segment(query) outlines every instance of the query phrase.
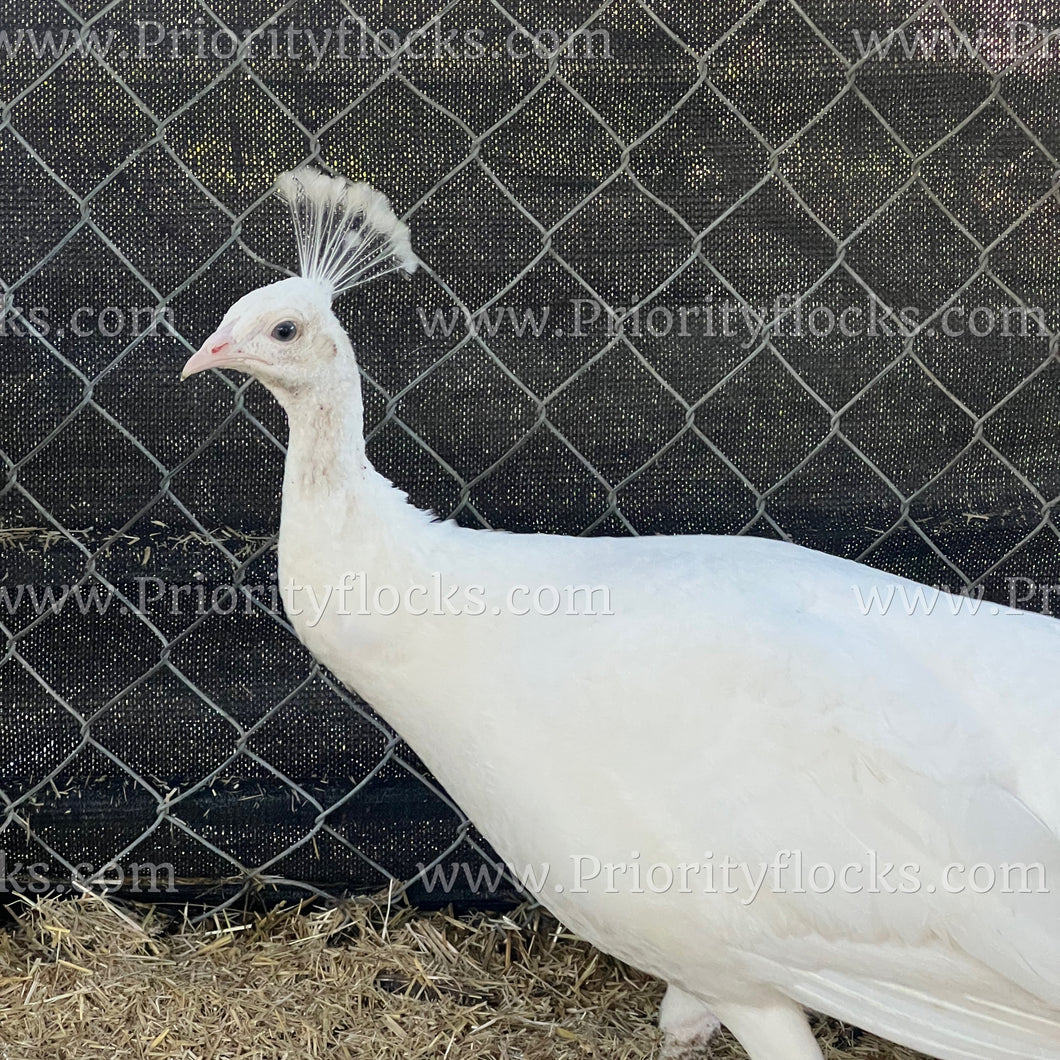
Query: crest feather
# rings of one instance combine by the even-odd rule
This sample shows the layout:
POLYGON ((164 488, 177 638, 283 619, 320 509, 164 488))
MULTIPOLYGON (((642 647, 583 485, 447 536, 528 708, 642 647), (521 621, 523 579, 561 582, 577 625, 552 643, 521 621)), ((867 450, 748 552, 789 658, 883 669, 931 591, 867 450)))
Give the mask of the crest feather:
POLYGON ((301 275, 324 286, 333 297, 391 271, 402 269, 410 273, 416 269, 417 259, 411 247, 408 227, 395 215, 386 196, 366 183, 330 176, 308 165, 279 175, 274 188, 290 207, 297 245, 301 275))

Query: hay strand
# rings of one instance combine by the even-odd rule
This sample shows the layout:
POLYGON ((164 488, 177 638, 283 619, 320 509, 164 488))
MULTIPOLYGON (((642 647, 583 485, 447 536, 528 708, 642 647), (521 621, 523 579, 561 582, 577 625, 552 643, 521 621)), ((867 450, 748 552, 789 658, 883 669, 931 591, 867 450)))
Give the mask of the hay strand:
MULTIPOLYGON (((539 909, 458 918, 445 913, 423 914, 388 904, 385 894, 379 902, 349 903, 323 910, 278 908, 255 918, 217 917, 196 926, 146 907, 116 907, 98 898, 43 900, 16 905, 13 927, 0 933, 0 1055, 14 1060, 112 1060, 117 1057, 154 1060, 530 1060, 649 1060, 659 1048, 655 1016, 662 985, 604 956, 568 934, 539 909)), ((915 1060, 914 1054, 824 1020, 816 1028, 827 1060, 915 1060)), ((716 1044, 714 1060, 745 1060, 742 1051, 728 1037, 716 1044)))

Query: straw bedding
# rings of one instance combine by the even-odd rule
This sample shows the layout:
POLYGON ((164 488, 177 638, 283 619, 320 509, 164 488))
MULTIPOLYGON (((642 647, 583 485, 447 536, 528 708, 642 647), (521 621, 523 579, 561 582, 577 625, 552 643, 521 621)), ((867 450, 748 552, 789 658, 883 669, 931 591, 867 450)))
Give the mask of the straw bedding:
MULTIPOLYGON (((186 918, 91 898, 15 903, 13 921, 0 931, 0 1060, 311 1060, 417 1060, 421 1058, 523 1060, 648 1060, 658 1048, 655 1014, 662 985, 614 961, 566 933, 539 909, 523 908, 507 916, 427 914, 374 902, 351 903, 323 910, 278 909, 262 915, 194 923, 186 918)), ((816 1027, 828 1060, 916 1060, 914 1055, 827 1020, 816 1027)), ((716 1043, 714 1060, 742 1060, 744 1053, 728 1038, 716 1043)))

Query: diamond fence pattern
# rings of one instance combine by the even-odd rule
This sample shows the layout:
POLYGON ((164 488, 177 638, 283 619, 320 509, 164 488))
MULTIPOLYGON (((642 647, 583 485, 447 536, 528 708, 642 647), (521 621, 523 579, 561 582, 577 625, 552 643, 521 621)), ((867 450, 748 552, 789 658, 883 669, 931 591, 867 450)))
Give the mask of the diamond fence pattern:
MULTIPOLYGON (((4 651, 0 664, 0 803, 7 889, 33 887, 32 862, 55 884, 80 887, 105 865, 172 864, 178 894, 213 908, 250 898, 374 890, 392 880, 420 901, 438 900, 415 882, 420 864, 490 864, 493 855, 399 739, 301 650, 276 603, 274 546, 285 424, 262 389, 222 373, 178 388, 179 367, 236 298, 294 265, 285 214, 268 190, 277 172, 308 160, 383 188, 408 220, 425 266, 410 282, 388 277, 339 306, 366 375, 366 423, 373 460, 418 503, 474 526, 589 534, 714 532, 780 536, 956 590, 1045 609, 1060 578, 1057 238, 1060 69, 1045 33, 1018 4, 771 1, 704 6, 694 1, 371 3, 211 0, 20 0, 0 23, 3 342, 0 517, 4 651), (526 33, 560 47, 526 56, 526 33), (966 327, 946 333, 947 309, 966 327), (1022 335, 999 322, 1031 320, 1022 335), (843 319, 873 328, 846 335, 843 319)), ((485 904, 513 893, 458 878, 444 899, 485 904)))

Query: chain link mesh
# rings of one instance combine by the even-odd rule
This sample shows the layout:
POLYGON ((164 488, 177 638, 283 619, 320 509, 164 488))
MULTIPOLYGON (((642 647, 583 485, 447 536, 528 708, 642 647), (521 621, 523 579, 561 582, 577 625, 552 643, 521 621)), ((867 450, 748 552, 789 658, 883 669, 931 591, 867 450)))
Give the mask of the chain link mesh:
POLYGON ((699 4, 669 0, 542 4, 522 0, 404 5, 205 0, 22 0, 3 16, 9 43, 19 26, 78 31, 51 55, 0 54, 4 313, 1 556, 7 588, 0 673, 0 800, 7 874, 25 884, 31 861, 71 883, 80 864, 172 863, 180 892, 215 908, 258 894, 325 893, 413 882, 419 866, 494 856, 398 737, 302 651, 275 602, 275 536, 285 425, 262 389, 223 374, 176 389, 179 366, 238 296, 292 267, 286 220, 268 189, 276 173, 306 160, 384 188, 410 224, 424 267, 410 283, 387 278, 341 309, 366 376, 366 422, 372 459, 417 502, 473 526, 594 534, 710 532, 775 535, 993 600, 1060 583, 1057 353, 1057 65, 1044 34, 1004 47, 1014 13, 988 2, 699 4), (1016 309, 1044 322, 1033 335, 945 334, 942 314, 960 304, 998 321, 1016 309), (445 43, 477 31, 486 44, 549 30, 568 43, 548 55, 452 54, 445 43), (799 305, 834 323, 852 305, 865 317, 915 307, 917 320, 854 339, 795 316, 799 305), (292 56, 276 30, 344 26, 358 55, 292 56), (12 607, 17 586, 96 592, 109 606, 12 607), (101 305, 144 311, 128 330, 104 326, 101 305), (252 30, 257 41, 215 55, 212 42, 252 30), (736 336, 701 326, 731 305, 736 336), (933 54, 906 54, 915 32, 942 43, 933 54), (86 335, 59 327, 85 306, 86 335), (681 335, 681 313, 694 305, 696 327, 681 335), (979 32, 978 50, 947 46, 979 32), (578 50, 593 30, 598 54, 578 50), (85 49, 93 33, 115 46, 85 49))

